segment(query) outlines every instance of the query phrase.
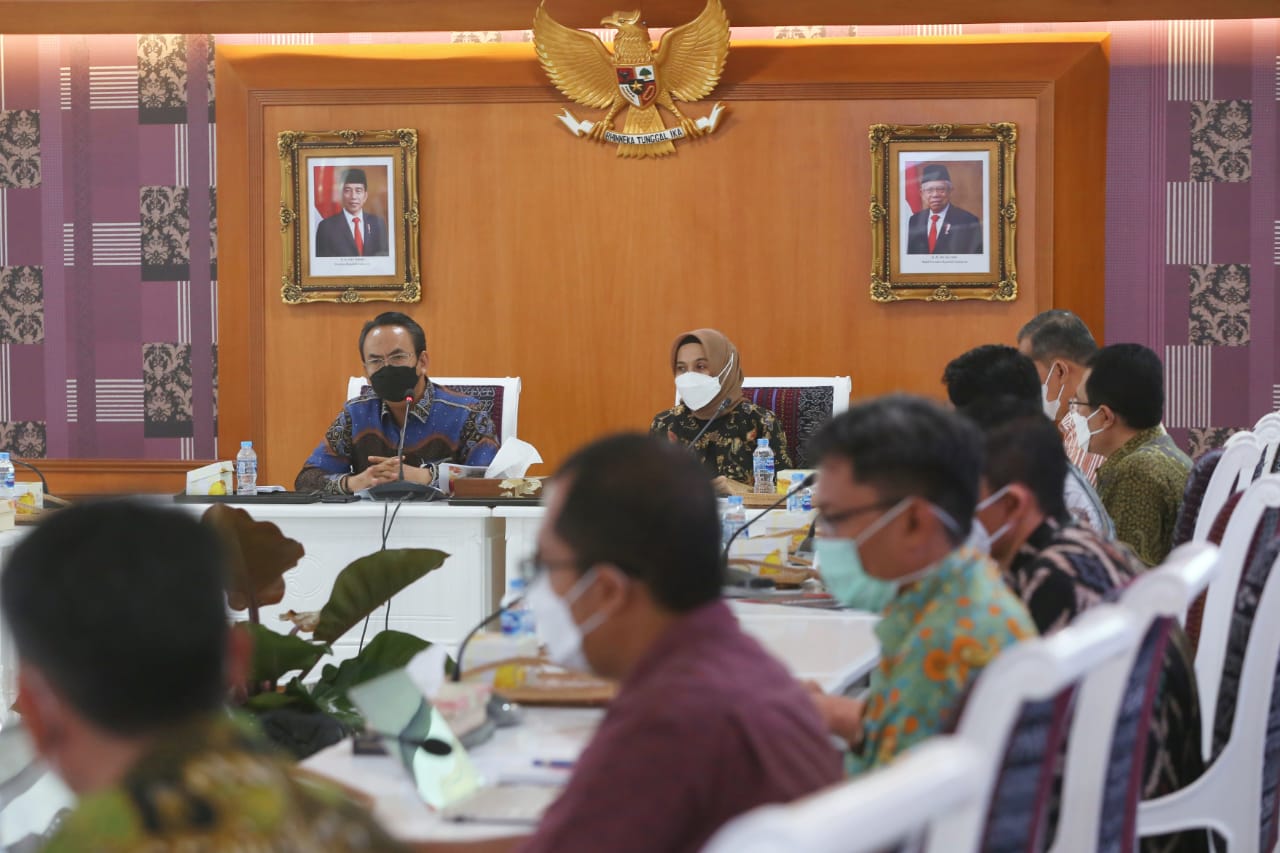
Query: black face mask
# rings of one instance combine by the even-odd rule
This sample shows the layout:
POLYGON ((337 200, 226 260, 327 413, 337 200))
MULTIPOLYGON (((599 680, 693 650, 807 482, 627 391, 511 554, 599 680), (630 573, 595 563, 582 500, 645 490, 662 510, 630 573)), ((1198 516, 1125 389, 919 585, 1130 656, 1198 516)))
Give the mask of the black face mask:
POLYGON ((403 402, 408 395, 415 389, 419 378, 414 367, 406 366, 385 365, 369 377, 371 386, 380 398, 388 402, 403 402))

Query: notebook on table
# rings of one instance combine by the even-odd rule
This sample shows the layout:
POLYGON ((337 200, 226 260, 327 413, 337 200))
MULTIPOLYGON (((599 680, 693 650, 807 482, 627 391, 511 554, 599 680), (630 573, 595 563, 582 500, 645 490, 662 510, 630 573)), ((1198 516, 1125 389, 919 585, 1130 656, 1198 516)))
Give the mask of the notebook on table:
POLYGON ((560 793, 560 786, 523 784, 483 785, 465 749, 450 729, 442 715, 423 695, 405 669, 398 669, 350 689, 349 696, 364 715, 369 729, 380 736, 388 754, 396 758, 409 773, 420 797, 447 820, 519 825, 535 825, 546 808, 560 793))

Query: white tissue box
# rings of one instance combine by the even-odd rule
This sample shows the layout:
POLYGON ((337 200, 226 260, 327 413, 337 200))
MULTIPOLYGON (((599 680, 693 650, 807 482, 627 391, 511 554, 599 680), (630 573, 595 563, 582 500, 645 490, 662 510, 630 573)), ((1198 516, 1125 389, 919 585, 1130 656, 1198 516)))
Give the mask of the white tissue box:
POLYGON ((230 461, 219 461, 188 472, 186 476, 186 495, 224 495, 233 493, 234 477, 234 464, 230 461))

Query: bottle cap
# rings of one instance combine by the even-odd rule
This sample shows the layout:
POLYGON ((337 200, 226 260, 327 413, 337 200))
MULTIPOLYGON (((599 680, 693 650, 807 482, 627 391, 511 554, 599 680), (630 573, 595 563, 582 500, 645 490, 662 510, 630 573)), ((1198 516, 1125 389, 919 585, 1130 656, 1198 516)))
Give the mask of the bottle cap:
POLYGON ((245 440, 240 443, 241 448, 252 448, 252 441, 245 440))
POLYGON ((0 461, 8 462, 10 460, 10 456, 9 452, 5 451, 0 451, 0 461))
POLYGON ((732 495, 728 497, 728 502, 730 506, 737 506, 743 504, 743 498, 739 495, 732 495))
POLYGON ((795 484, 803 481, 805 475, 797 472, 792 474, 790 480, 791 483, 795 484))
POLYGON ((769 447, 769 438, 757 438, 757 447, 769 447))

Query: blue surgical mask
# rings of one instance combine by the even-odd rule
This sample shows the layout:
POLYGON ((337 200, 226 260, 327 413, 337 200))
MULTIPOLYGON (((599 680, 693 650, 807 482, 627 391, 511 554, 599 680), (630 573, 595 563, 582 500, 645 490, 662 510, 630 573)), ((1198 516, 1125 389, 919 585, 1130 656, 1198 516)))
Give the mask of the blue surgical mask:
POLYGON ((860 558, 859 545, 864 544, 906 508, 911 498, 904 498, 853 539, 820 537, 814 541, 815 558, 824 583, 834 598, 845 607, 876 612, 883 610, 895 595, 899 585, 899 581, 876 578, 867 574, 860 558))

